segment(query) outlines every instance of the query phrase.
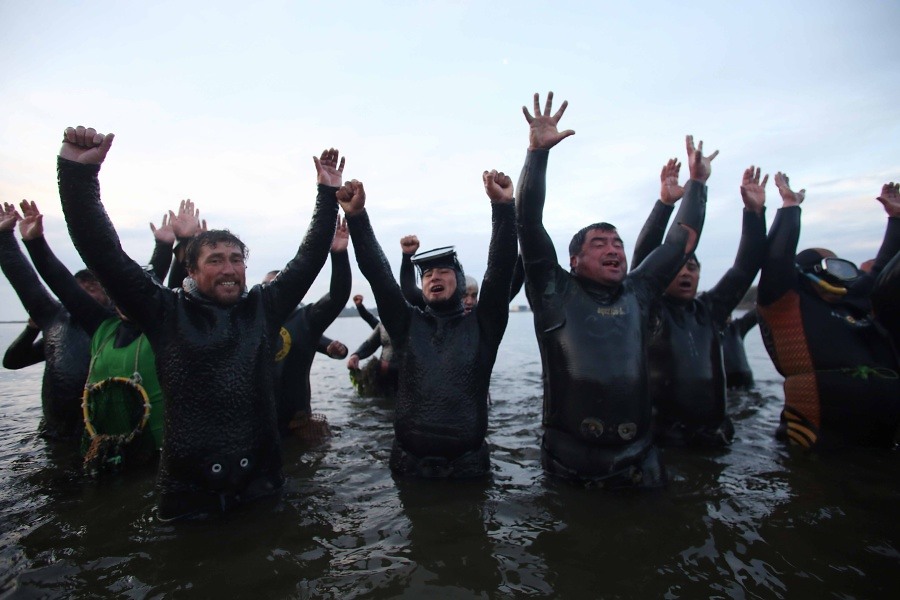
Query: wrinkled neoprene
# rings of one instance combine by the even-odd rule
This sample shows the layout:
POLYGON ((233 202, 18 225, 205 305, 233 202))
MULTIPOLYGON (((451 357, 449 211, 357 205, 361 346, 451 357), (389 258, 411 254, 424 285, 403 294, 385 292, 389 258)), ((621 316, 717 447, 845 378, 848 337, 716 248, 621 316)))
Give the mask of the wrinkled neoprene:
POLYGON ((159 492, 159 517, 167 519, 220 509, 276 491, 283 483, 273 378, 275 339, 284 321, 308 290, 328 256, 337 215, 336 188, 320 185, 312 220, 298 252, 270 285, 252 287, 235 305, 221 306, 194 292, 167 289, 126 255, 100 201, 98 165, 84 165, 58 158, 58 178, 63 209, 75 247, 115 301, 144 331, 156 354, 157 372, 166 397, 165 438, 157 484, 159 492))

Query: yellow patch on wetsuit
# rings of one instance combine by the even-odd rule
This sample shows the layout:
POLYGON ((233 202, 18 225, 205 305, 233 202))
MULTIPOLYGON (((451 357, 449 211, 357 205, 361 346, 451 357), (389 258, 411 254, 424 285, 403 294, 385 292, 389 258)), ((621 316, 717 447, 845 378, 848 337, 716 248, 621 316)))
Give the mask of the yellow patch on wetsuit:
POLYGON ((276 362, 283 360, 287 355, 291 349, 292 339, 290 334, 286 328, 282 327, 279 332, 282 340, 282 344, 280 350, 276 353, 275 358, 276 362))

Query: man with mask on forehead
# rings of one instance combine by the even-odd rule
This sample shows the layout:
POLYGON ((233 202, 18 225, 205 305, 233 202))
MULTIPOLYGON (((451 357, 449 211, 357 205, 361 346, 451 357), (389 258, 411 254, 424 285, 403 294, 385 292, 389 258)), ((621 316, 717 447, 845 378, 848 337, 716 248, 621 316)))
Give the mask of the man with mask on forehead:
POLYGON ((422 292, 426 305, 424 310, 412 306, 404 297, 379 244, 376 240, 365 209, 365 192, 360 181, 347 182, 338 192, 337 198, 345 212, 360 269, 371 285, 382 321, 393 342, 399 369, 394 423, 395 437, 389 466, 395 474, 427 478, 466 478, 486 475, 490 469, 489 449, 486 443, 488 390, 492 368, 508 319, 508 297, 516 253, 516 243, 512 180, 502 173, 484 171, 483 180, 493 211, 493 229, 481 300, 473 316, 464 316, 462 297, 465 286, 465 276, 452 247, 419 254, 412 260, 422 273, 422 292))
POLYGON ((888 215, 888 226, 870 275, 858 270, 854 264, 823 248, 810 248, 796 253, 800 232, 801 205, 806 190, 792 191, 787 175, 776 173, 775 182, 783 201, 769 232, 767 255, 762 267, 757 301, 762 337, 773 363, 784 378, 785 406, 776 436, 795 445, 818 449, 851 446, 891 447, 896 444, 900 418, 900 370, 895 350, 872 315, 871 293, 875 278, 897 253, 900 242, 900 193, 896 184, 885 184, 878 198, 888 215))

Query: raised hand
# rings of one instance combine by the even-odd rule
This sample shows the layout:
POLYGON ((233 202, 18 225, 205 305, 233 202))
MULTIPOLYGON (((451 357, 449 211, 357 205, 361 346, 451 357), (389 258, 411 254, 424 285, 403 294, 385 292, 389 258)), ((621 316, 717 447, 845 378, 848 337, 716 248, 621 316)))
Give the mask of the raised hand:
POLYGON ((539 93, 534 93, 534 116, 531 115, 525 106, 521 108, 530 127, 529 138, 529 150, 542 149, 550 149, 562 140, 574 134, 574 130, 558 131, 558 124, 567 107, 568 103, 564 101, 558 111, 552 117, 550 114, 552 106, 553 92, 548 93, 543 115, 540 110, 539 93))
POLYGON ((681 165, 676 158, 671 158, 661 170, 660 179, 661 183, 660 200, 667 205, 672 206, 683 197, 684 191, 683 186, 679 185, 679 177, 681 165))
MULTIPOLYGON (((402 253, 410 255, 415 254, 418 250, 420 246, 420 243, 416 235, 408 235, 401 238, 400 242, 402 253)), ((360 301, 361 303, 361 296, 360 301)))
POLYGON ((690 175, 690 178, 705 183, 711 174, 711 161, 718 155, 719 151, 717 150, 707 157, 703 156, 703 143, 701 140, 697 147, 694 146, 693 136, 687 134, 686 139, 686 145, 690 175))
POLYGON ((882 203, 889 217, 896 217, 900 216, 900 183, 889 182, 883 185, 881 195, 877 197, 877 200, 882 203))
POLYGON ((782 207, 797 206, 801 204, 805 197, 805 189, 802 189, 798 192, 793 192, 790 188, 788 176, 778 171, 774 177, 774 182, 783 200, 783 204, 782 207))
POLYGON ((74 128, 70 127, 65 130, 62 145, 59 156, 65 159, 84 164, 102 164, 113 142, 114 134, 110 133, 105 135, 98 133, 95 129, 79 126, 74 128))
POLYGON ((42 222, 43 216, 40 212, 34 201, 21 200, 20 206, 22 213, 22 217, 19 223, 19 231, 23 240, 32 240, 42 237, 44 233, 42 222))
POLYGON ((346 216, 353 216, 363 211, 365 207, 365 192, 362 183, 354 179, 347 182, 339 188, 336 194, 337 199, 346 216))
POLYGON ((205 220, 201 221, 199 210, 189 198, 180 202, 179 209, 177 215, 169 210, 169 222, 177 239, 183 240, 187 240, 206 230, 206 224, 205 220))
POLYGON ((342 219, 338 215, 335 232, 331 248, 331 252, 343 252, 347 251, 349 240, 349 231, 347 226, 346 219, 342 219))
POLYGON ((494 170, 483 172, 483 181, 485 189, 487 195, 493 203, 507 204, 513 202, 514 186, 511 178, 504 173, 494 170))
POLYGON ((176 236, 173 230, 171 222, 169 218, 171 212, 163 214, 161 225, 158 229, 151 221, 149 225, 154 237, 158 242, 171 245, 175 244, 176 236))
POLYGON ((768 179, 768 174, 760 181, 760 168, 751 166, 744 171, 742 182, 740 187, 741 195, 743 201, 746 209, 761 215, 765 203, 765 189, 768 179))
POLYGON ((362 304, 363 300, 364 299, 362 295, 354 295, 352 299, 354 303, 354 305, 358 306, 362 304))
POLYGON ((332 340, 326 348, 326 352, 329 357, 335 359, 341 359, 347 356, 348 350, 344 344, 337 340, 332 340))
POLYGON ((323 151, 321 157, 313 157, 317 173, 317 183, 333 187, 341 186, 343 172, 345 164, 345 158, 341 157, 338 163, 339 154, 338 150, 332 148, 323 151))
POLYGON ((0 212, 0 231, 13 231, 17 222, 20 218, 20 217, 13 204, 9 203, 4 203, 2 209, 0 212))

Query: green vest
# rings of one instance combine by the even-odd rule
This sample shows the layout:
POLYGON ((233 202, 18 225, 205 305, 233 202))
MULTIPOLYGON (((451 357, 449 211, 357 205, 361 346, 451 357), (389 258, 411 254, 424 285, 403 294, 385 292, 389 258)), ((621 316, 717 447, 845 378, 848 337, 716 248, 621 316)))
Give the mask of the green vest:
MULTIPOLYGON (((93 335, 91 343, 91 365, 87 383, 95 384, 111 377, 131 378, 136 370, 140 375, 140 384, 147 393, 150 403, 150 415, 146 426, 138 437, 131 441, 129 454, 143 459, 152 457, 161 447, 163 440, 163 422, 164 396, 157 377, 154 353, 145 335, 141 335, 130 344, 122 348, 114 348, 116 333, 121 323, 121 319, 113 317, 103 322, 93 335)), ((97 433, 112 435, 130 433, 137 425, 134 408, 127 409, 123 404, 115 402, 126 388, 118 384, 113 384, 93 393, 91 398, 92 424, 97 433)), ((82 443, 82 456, 90 445, 90 435, 85 431, 82 443)))

